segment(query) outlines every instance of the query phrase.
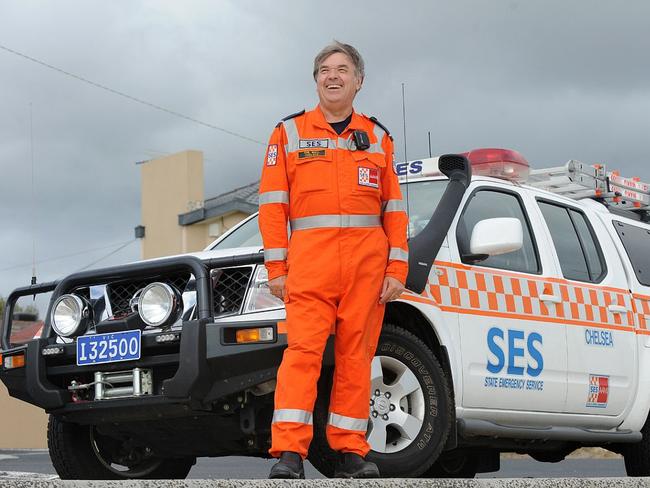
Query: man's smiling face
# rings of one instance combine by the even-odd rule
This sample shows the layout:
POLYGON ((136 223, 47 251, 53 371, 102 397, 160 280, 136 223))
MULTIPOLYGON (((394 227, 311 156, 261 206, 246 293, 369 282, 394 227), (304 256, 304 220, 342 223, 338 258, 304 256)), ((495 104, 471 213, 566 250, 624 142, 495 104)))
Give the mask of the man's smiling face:
POLYGON ((352 106, 352 102, 357 92, 361 87, 362 80, 357 77, 356 71, 354 65, 348 56, 342 53, 334 53, 326 58, 319 67, 316 79, 318 93, 321 104, 327 107, 341 107, 352 106))

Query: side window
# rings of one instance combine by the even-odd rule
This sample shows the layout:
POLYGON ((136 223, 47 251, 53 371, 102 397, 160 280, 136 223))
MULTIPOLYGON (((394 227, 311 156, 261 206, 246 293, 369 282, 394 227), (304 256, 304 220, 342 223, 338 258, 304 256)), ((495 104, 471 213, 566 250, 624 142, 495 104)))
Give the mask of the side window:
POLYGON ((605 269, 600 249, 591 229, 584 215, 580 212, 557 204, 544 201, 537 201, 551 235, 560 263, 563 276, 567 279, 589 282, 597 282, 602 278, 605 269))
POLYGON ((473 194, 464 210, 457 227, 457 239, 462 261, 466 263, 528 273, 540 273, 540 267, 528 220, 518 197, 511 193, 492 190, 479 190, 473 194), (516 218, 521 222, 523 230, 523 245, 520 250, 501 255, 492 256, 478 263, 472 263, 464 257, 470 254, 470 238, 475 225, 480 221, 498 217, 507 217, 516 218))
POLYGON ((648 251, 650 248, 650 230, 618 221, 612 221, 619 237, 623 243, 626 252, 634 269, 636 277, 640 284, 646 286, 650 286, 650 256, 648 251))

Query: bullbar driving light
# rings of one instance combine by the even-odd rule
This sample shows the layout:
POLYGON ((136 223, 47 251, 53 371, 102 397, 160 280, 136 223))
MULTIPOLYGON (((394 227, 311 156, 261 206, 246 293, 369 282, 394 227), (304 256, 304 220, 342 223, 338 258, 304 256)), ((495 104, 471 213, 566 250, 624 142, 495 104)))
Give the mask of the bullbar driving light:
POLYGON ((162 326, 177 319, 181 299, 178 293, 170 286, 165 283, 158 282, 154 282, 145 287, 139 295, 138 304, 138 312, 143 321, 149 326, 162 326))
POLYGON ((86 330, 88 320, 90 316, 90 308, 86 302, 78 296, 73 294, 66 294, 57 299, 52 308, 51 317, 53 330, 61 337, 72 337, 78 335, 86 330))
POLYGON ((25 358, 24 354, 17 354, 19 355, 5 356, 3 362, 5 369, 13 369, 23 367, 25 366, 25 358))
POLYGON ((237 330, 236 335, 236 343, 268 342, 274 340, 273 327, 263 327, 265 328, 243 329, 237 330))

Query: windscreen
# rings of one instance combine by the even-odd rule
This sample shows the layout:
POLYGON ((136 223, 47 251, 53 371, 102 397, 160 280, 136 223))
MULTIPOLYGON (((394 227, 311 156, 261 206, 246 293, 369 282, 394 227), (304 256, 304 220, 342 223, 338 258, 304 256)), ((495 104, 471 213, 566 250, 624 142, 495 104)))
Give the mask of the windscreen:
POLYGON ((448 183, 448 179, 443 180, 423 181, 411 182, 400 185, 405 208, 408 207, 409 217, 409 236, 413 237, 419 233, 427 225, 439 203, 448 183))

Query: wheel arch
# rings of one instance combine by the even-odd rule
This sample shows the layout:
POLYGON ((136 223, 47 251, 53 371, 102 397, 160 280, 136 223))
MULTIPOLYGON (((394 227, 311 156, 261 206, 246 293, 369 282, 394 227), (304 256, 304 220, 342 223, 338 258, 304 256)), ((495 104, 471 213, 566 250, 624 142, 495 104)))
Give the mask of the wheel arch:
POLYGON ((413 334, 421 340, 429 347, 440 362, 443 369, 449 376, 452 380, 450 386, 453 395, 453 370, 447 347, 448 342, 446 337, 440 337, 442 331, 440 331, 421 309, 414 305, 399 301, 387 304, 384 321, 403 328, 413 334))

